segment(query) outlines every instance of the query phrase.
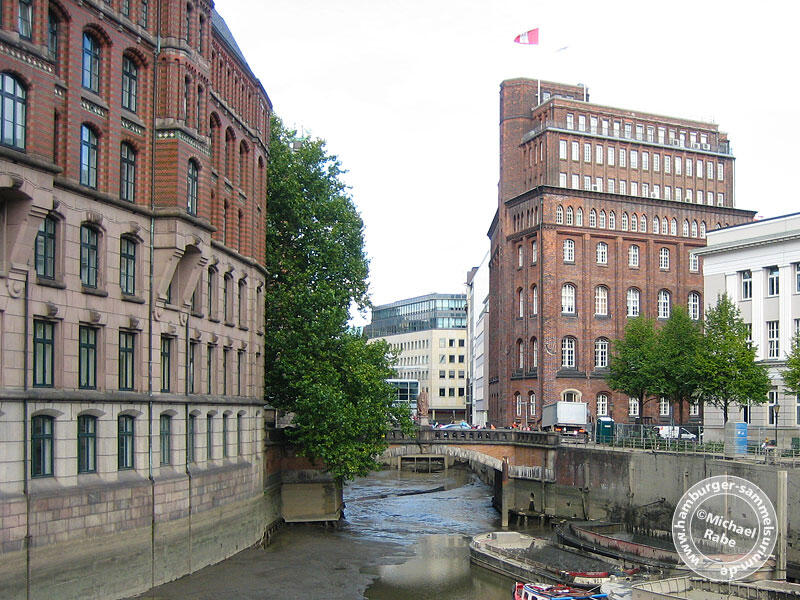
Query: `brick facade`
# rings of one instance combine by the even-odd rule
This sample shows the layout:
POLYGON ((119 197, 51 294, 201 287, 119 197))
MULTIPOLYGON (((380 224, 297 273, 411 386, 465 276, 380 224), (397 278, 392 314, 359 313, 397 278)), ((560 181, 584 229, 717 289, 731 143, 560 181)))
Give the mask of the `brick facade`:
MULTIPOLYGON (((696 317, 701 319, 705 306, 701 264, 691 264, 690 251, 705 246, 705 231, 752 220, 754 213, 733 208, 733 159, 727 138, 715 125, 590 104, 586 88, 518 78, 503 82, 500 95, 500 182, 498 211, 488 233, 491 241, 490 264, 489 420, 504 425, 515 421, 539 424, 542 406, 564 398, 588 402, 592 418, 596 418, 598 397, 607 401, 607 414, 619 422, 633 422, 627 397, 607 388, 604 363, 613 341, 621 337, 627 321, 629 294, 638 294, 639 313, 656 319, 660 292, 668 305, 697 303, 696 317), (561 306, 564 285, 574 288, 574 306, 561 306)), ((647 402, 644 416, 648 422, 670 422, 670 416, 659 414, 659 401, 647 402)), ((677 421, 679 407, 670 407, 677 421)))

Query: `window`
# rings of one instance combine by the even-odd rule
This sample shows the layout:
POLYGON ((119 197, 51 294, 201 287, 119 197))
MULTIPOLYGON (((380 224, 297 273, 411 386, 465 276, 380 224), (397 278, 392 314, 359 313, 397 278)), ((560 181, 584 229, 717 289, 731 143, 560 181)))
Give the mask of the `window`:
POLYGON ((19 37, 30 40, 31 39, 32 31, 33 13, 32 0, 19 0, 18 11, 18 27, 19 37))
POLYGON ((630 245, 628 251, 628 262, 630 267, 639 267, 639 249, 638 245, 630 245))
POLYGON ((582 228, 583 224, 583 212, 582 208, 579 207, 576 212, 576 225, 582 228))
POLYGON ((703 204, 704 202, 704 194, 703 190, 697 190, 697 203, 699 204, 703 204))
POLYGON ((136 155, 131 145, 123 142, 120 147, 120 199, 132 202, 135 200, 136 159, 136 155))
POLYGON ((567 159, 567 140, 560 140, 559 143, 559 157, 562 161, 567 159))
POLYGON ((589 227, 594 228, 597 226, 597 215, 595 209, 591 209, 589 215, 589 227))
POLYGON ((222 375, 222 395, 224 396, 228 394, 228 373, 229 359, 230 348, 223 348, 222 375))
MULTIPOLYGON (((686 175, 690 177, 693 176, 693 161, 691 158, 687 158, 685 166, 686 166, 686 175)), ((688 197, 688 192, 687 195, 688 197)))
POLYGON ((674 235, 673 236, 677 235, 677 221, 674 217, 670 222, 670 235, 674 235))
POLYGON ((227 413, 223 413, 222 418, 222 452, 223 458, 228 458, 228 426, 229 416, 227 413))
POLYGON ((568 239, 563 241, 563 252, 564 262, 574 262, 574 258, 575 246, 574 240, 568 239))
POLYGON ((232 319, 232 288, 233 278, 230 271, 223 276, 223 317, 226 323, 229 323, 232 319))
POLYGON ((237 350, 237 368, 236 387, 237 385, 236 395, 241 396, 243 388, 242 383, 243 368, 244 356, 244 350, 237 350))
MULTIPOLYGON (((655 153, 653 155, 653 171, 658 172, 660 169, 660 155, 655 153)), ((668 161, 668 157, 665 157, 665 172, 668 172, 666 168, 666 165, 668 161)))
POLYGON ((576 364, 575 360, 576 352, 576 342, 575 338, 569 337, 562 338, 562 368, 574 369, 576 364))
POLYGON ((635 417, 639 415, 639 403, 637 398, 630 397, 629 400, 629 416, 635 417))
POLYGON ((517 345, 517 369, 521 371, 524 367, 525 349, 523 340, 517 340, 516 347, 517 345))
POLYGON ((604 242, 599 242, 596 247, 596 262, 603 265, 607 264, 608 256, 608 245, 604 242))
POLYGON ((794 264, 795 276, 795 292, 800 293, 800 263, 796 263, 794 264))
POLYGON ((122 78, 121 101, 122 107, 132 112, 137 112, 137 96, 138 68, 135 62, 129 56, 123 56, 122 63, 122 78))
POLYGON ((559 205, 556 209, 556 224, 563 224, 563 210, 562 206, 559 205))
POLYGON ((627 231, 629 227, 629 220, 628 213, 624 212, 621 217, 621 228, 623 231, 627 231))
POLYGON ((135 282, 136 272, 136 243, 131 239, 123 236, 120 240, 120 286, 123 294, 132 295, 136 292, 135 282))
POLYGON ((50 279, 54 279, 55 275, 56 220, 49 216, 43 220, 36 237, 35 244, 35 264, 37 276, 41 278, 50 279))
POLYGON ((690 272, 695 272, 699 271, 699 256, 694 253, 690 252, 689 257, 689 268, 690 272))
POLYGON ((603 146, 598 144, 595 148, 595 156, 596 164, 602 165, 603 163, 603 154, 604 156, 603 146))
POLYGON ((574 189, 579 189, 579 175, 575 174, 571 174, 571 187, 574 189))
POLYGON ((56 63, 58 62, 59 54, 59 28, 60 26, 58 16, 52 11, 48 11, 48 55, 51 60, 56 63))
POLYGON ((575 299, 575 295, 576 289, 574 285, 570 284, 564 284, 562 287, 562 292, 561 296, 562 300, 562 313, 569 314, 573 314, 576 312, 575 299))
POLYGON ((53 387, 54 383, 54 333, 55 325, 51 322, 35 319, 33 333, 33 383, 34 387, 53 387))
POLYGON ((80 325, 79 330, 79 388, 84 389, 96 389, 97 359, 97 329, 91 327, 80 325))
POLYGON ((670 293, 666 290, 661 290, 658 294, 658 318, 663 319, 668 319, 670 316, 670 293))
POLYGON ((572 141, 571 144, 571 159, 576 162, 579 161, 579 143, 576 141, 572 141))
POLYGON ((134 389, 134 350, 135 334, 131 332, 125 332, 121 331, 119 334, 119 389, 125 391, 129 391, 134 389))
POLYGON ((160 433, 159 437, 160 441, 160 465, 171 465, 171 433, 172 417, 169 415, 160 415, 160 433))
POLYGON ((616 182, 615 179, 608 179, 607 184, 607 189, 608 193, 615 193, 616 182))
POLYGON ((206 457, 208 461, 213 460, 213 415, 208 412, 206 420, 206 450, 207 448, 206 457))
POLYGON ((83 37, 82 68, 82 86, 96 93, 100 91, 99 84, 101 51, 99 42, 90 34, 84 32, 83 37))
MULTIPOLYGON (((246 291, 246 282, 243 278, 238 281, 237 315, 237 319, 239 327, 246 327, 246 310, 247 306, 246 291)), ((520 251, 523 249, 520 245, 520 251)))
POLYGON ((185 39, 187 44, 191 45, 191 33, 193 28, 192 25, 192 8, 191 4, 187 4, 186 8, 185 25, 185 39))
POLYGON ((775 296, 779 295, 779 270, 777 266, 774 266, 767 268, 767 296, 775 296))
POLYGON ((161 392, 169 392, 171 388, 171 380, 170 376, 171 368, 171 338, 165 336, 161 336, 161 349, 160 353, 161 361, 161 392))
POLYGON ((591 144, 587 143, 584 143, 584 151, 583 158, 584 162, 588 163, 591 162, 591 157, 592 151, 591 144))
POLYGON ((0 76, 0 126, 2 130, 0 141, 3 145, 20 150, 24 150, 26 146, 26 91, 14 77, 3 72, 0 76))
POLYGON ((670 267, 670 252, 668 248, 661 248, 659 252, 659 266, 661 270, 668 270, 670 267))
POLYGON ((566 115, 566 128, 571 130, 574 129, 574 116, 571 112, 566 115))
POLYGON ((768 393, 768 425, 776 425, 776 409, 778 405, 778 393, 777 389, 773 387, 768 393))
POLYGON ((123 16, 129 17, 130 15, 130 0, 121 0, 120 6, 120 10, 123 16))
POLYGON ((653 217, 652 226, 652 233, 657 234, 659 234, 660 230, 660 222, 658 217, 656 216, 657 217, 653 217))
POLYGON ((520 287, 517 291, 517 297, 518 311, 517 316, 520 318, 524 317, 524 295, 525 297, 524 290, 520 287))
POLYGON ((608 368, 609 350, 609 343, 608 339, 602 338, 598 338, 595 342, 595 368, 598 369, 608 368))
MULTIPOLYGON (((536 240, 532 240, 534 241, 531 241, 531 261, 532 263, 536 263, 538 259, 537 243, 536 240)), ((799 290, 800 292, 800 287, 799 290)))
POLYGON ((607 162, 609 166, 614 166, 615 164, 615 160, 616 152, 614 147, 608 147, 607 152, 607 162))
POLYGON ((700 223, 700 230, 699 237, 701 238, 705 238, 706 236, 706 225, 704 221, 700 223))
POLYGON ((586 119, 585 115, 579 115, 578 118, 578 127, 579 131, 586 131, 586 119))
POLYGON ((662 396, 659 399, 659 415, 663 417, 664 416, 669 416, 670 412, 670 407, 668 399, 662 396))
POLYGON ((573 208, 569 205, 566 210, 566 225, 570 225, 569 226, 573 225, 573 208))
POLYGON ((189 344, 188 367, 188 371, 187 375, 188 381, 188 394, 195 394, 195 369, 198 343, 192 340, 189 344))
POLYGON ((77 446, 78 465, 77 469, 78 473, 85 473, 96 472, 96 464, 97 450, 96 446, 97 424, 97 418, 90 415, 79 415, 77 423, 77 446))
POLYGON ((517 391, 514 395, 515 402, 516 416, 519 417, 522 415, 522 408, 523 404, 520 393, 517 391))
POLYGON ((647 152, 642 152, 641 158, 641 162, 642 170, 649 170, 649 153, 647 152))
POLYGON ((530 365, 531 369, 536 369, 538 365, 538 341, 536 337, 531 338, 530 345, 530 365))
POLYGON ((638 168, 638 152, 635 150, 631 150, 630 153, 630 167, 633 169, 638 168))
POLYGON ((139 21, 139 25, 144 28, 148 27, 148 16, 149 11, 148 0, 141 0, 140 4, 139 21))
POLYGON ((768 359, 777 359, 780 355, 779 332, 779 321, 767 321, 768 355, 768 359))
POLYGON ((647 229, 647 219, 646 215, 642 214, 640 218, 640 230, 642 233, 646 233, 647 229))
POLYGON ((239 456, 242 454, 243 432, 243 414, 239 413, 236 418, 237 425, 236 436, 236 455, 239 456))
POLYGON ((630 230, 633 232, 637 232, 638 228, 638 218, 636 214, 637 213, 632 213, 630 225, 630 230))
POLYGON ((614 210, 609 213, 608 225, 609 229, 614 230, 616 227, 616 216, 614 210))
POLYGON ((691 231, 691 237, 696 238, 698 234, 697 224, 696 220, 692 222, 691 231))
POLYGON ((620 148, 618 157, 619 159, 619 167, 623 167, 622 168, 626 167, 626 162, 627 152, 624 148, 620 148))
POLYGON ((528 395, 528 408, 529 416, 534 417, 536 416, 536 397, 534 392, 530 391, 528 395))
POLYGON ((640 294, 639 290, 634 288, 630 288, 627 293, 626 303, 627 305, 627 317, 637 317, 640 313, 640 294))
POLYGON ((707 179, 712 180, 714 177, 714 163, 710 160, 706 162, 706 175, 707 179))
POLYGON ((82 125, 81 129, 80 160, 80 183, 85 186, 96 189, 98 184, 97 180, 98 158, 98 140, 94 131, 88 125, 82 125))
POLYGON ((604 286, 597 286, 595 289, 595 315, 600 316, 608 316, 608 289, 604 286))
POLYGON ((531 285, 531 316, 538 315, 538 289, 536 285, 531 285))
POLYGON ((31 477, 38 477, 53 476, 54 472, 54 418, 46 415, 38 415, 31 418, 31 477))
POLYGON ((562 187, 567 187, 567 173, 563 172, 559 172, 559 186, 562 187))
POLYGON ((81 282, 85 287, 98 288, 98 260, 99 254, 98 250, 99 246, 98 242, 99 236, 96 230, 86 225, 82 225, 80 229, 81 249, 81 282))
POLYGON ((214 347, 211 343, 207 345, 206 376, 206 384, 207 394, 213 394, 213 379, 214 357, 214 347))
POLYGON ((597 395, 596 402, 596 416, 608 416, 608 398, 607 394, 602 393, 597 395))
POLYGON ((129 415, 120 415, 118 418, 118 470, 134 469, 134 417, 129 415))
POLYGON ((598 227, 604 229, 606 226, 606 214, 604 210, 601 210, 599 214, 598 227))
POLYGON ((199 173, 197 164, 194 160, 190 160, 188 164, 187 187, 187 212, 192 215, 197 215, 198 201, 198 183, 199 173))
POLYGON ((700 294, 696 292, 691 292, 688 297, 688 311, 689 315, 692 320, 700 320, 700 294))

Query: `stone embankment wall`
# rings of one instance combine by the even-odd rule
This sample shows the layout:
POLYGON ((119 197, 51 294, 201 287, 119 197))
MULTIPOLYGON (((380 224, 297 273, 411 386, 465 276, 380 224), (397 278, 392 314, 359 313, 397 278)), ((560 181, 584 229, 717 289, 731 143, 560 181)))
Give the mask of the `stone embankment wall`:
POLYGON ((281 470, 283 446, 267 443, 266 452, 252 461, 225 464, 195 472, 176 469, 172 474, 152 480, 139 477, 127 481, 42 491, 26 496, 0 498, 0 539, 4 539, 0 555, 0 597, 4 600, 44 599, 49 600, 106 600, 133 595, 220 561, 258 542, 281 521, 281 470), (22 540, 11 541, 12 533, 21 528, 30 532, 28 548, 22 540))

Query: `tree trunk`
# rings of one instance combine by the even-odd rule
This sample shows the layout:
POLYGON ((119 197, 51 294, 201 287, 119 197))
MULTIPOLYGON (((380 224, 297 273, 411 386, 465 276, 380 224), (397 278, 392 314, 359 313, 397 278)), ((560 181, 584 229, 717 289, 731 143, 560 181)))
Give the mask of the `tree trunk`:
POLYGON ((727 424, 728 418, 728 402, 723 402, 723 407, 722 405, 723 413, 723 427, 727 424))

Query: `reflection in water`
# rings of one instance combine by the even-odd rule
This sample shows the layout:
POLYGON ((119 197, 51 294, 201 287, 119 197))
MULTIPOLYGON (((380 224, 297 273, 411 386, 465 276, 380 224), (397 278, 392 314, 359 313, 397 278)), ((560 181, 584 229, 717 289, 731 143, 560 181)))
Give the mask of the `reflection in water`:
POLYGON ((509 598, 512 583, 509 579, 469 564, 468 542, 471 536, 500 528, 499 516, 491 504, 492 490, 467 470, 451 469, 446 472, 428 474, 392 471, 384 471, 353 482, 345 489, 346 521, 344 530, 354 535, 387 540, 404 545, 405 553, 394 558, 396 563, 377 567, 378 579, 364 592, 368 600, 496 600, 509 598), (409 491, 434 489, 442 485, 444 490, 403 496, 409 491))

